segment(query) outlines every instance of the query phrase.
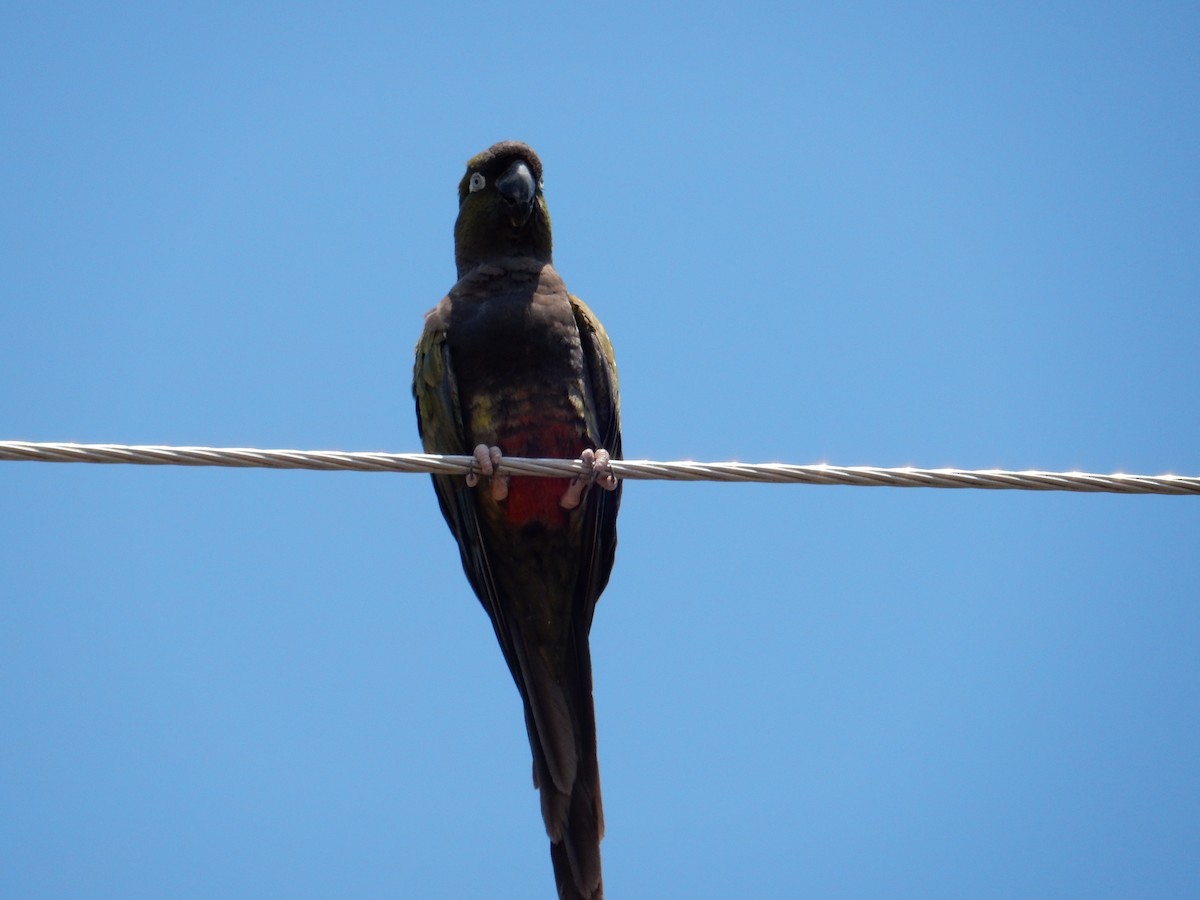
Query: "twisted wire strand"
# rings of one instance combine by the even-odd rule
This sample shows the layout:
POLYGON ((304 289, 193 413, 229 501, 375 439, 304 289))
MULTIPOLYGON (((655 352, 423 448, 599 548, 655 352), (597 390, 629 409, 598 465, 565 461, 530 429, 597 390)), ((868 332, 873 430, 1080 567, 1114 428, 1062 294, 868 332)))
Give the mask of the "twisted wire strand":
MULTIPOLYGON (((825 485, 1093 492, 1129 494, 1200 495, 1200 477, 1169 475, 1156 476, 1070 472, 859 467, 826 465, 752 464, 733 462, 703 463, 684 461, 612 460, 611 470, 620 479, 776 483, 825 485)), ((476 464, 471 456, 406 453, 360 452, 177 446, 59 443, 0 441, 0 460, 22 461, 201 466, 345 471, 467 474, 476 464)), ((567 477, 587 472, 583 461, 505 457, 500 468, 509 474, 542 477, 567 477)))

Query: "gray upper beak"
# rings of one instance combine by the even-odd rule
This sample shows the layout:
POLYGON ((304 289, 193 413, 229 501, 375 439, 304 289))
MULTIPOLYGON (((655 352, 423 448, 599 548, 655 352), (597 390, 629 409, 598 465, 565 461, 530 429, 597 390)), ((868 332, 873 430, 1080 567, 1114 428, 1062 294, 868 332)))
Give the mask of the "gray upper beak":
POLYGON ((514 224, 524 224, 531 214, 536 193, 536 184, 528 165, 521 159, 512 163, 508 169, 496 182, 496 188, 509 208, 514 224))

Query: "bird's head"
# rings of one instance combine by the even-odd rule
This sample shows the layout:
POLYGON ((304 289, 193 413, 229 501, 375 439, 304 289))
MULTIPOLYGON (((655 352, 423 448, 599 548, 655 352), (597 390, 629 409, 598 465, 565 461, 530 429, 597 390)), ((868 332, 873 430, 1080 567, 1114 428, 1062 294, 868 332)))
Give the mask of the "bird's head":
POLYGON ((456 261, 460 277, 480 262, 514 256, 527 256, 550 262, 552 247, 550 219, 542 192, 542 164, 536 153, 526 143, 505 141, 496 144, 469 160, 458 189, 460 206, 455 226, 456 261))

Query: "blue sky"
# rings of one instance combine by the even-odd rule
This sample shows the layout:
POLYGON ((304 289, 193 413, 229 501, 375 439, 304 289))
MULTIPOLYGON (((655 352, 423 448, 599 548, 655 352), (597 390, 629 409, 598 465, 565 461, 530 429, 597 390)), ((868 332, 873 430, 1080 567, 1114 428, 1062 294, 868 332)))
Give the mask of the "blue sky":
MULTIPOLYGON (((500 138, 526 139, 543 156, 559 271, 609 327, 622 373, 626 454, 643 458, 1200 473, 1200 132, 1200 12, 1191 4, 486 5, 6 4, 0 51, 0 439, 416 451, 408 378, 422 315, 452 284, 455 187, 467 158, 500 138)), ((1200 501, 1190 498, 635 482, 625 490, 616 573, 596 612, 593 648, 606 819, 605 878, 611 897, 1176 897, 1200 893, 1200 501)), ((552 897, 553 887, 518 698, 423 476, 0 463, 0 895, 27 897, 552 897)))

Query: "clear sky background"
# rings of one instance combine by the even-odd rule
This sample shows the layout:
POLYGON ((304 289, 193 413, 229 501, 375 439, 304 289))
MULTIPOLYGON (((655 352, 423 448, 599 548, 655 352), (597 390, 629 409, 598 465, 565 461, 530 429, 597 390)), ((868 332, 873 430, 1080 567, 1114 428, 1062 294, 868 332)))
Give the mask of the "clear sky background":
MULTIPOLYGON (((419 448, 408 384, 422 314, 452 285, 455 188, 467 158, 500 138, 525 139, 543 156, 559 271, 607 324, 622 368, 626 455, 637 458, 1200 473, 1200 9, 1190 3, 867 4, 87 4, 4 2, 0 34, 0 439, 413 451, 419 448)), ((1200 498, 633 482, 625 490, 617 565, 592 629, 611 898, 677 897, 1179 897, 1200 894, 1200 498)), ((552 897, 553 886, 518 697, 424 476, 0 463, 0 895, 8 897, 552 897)))

